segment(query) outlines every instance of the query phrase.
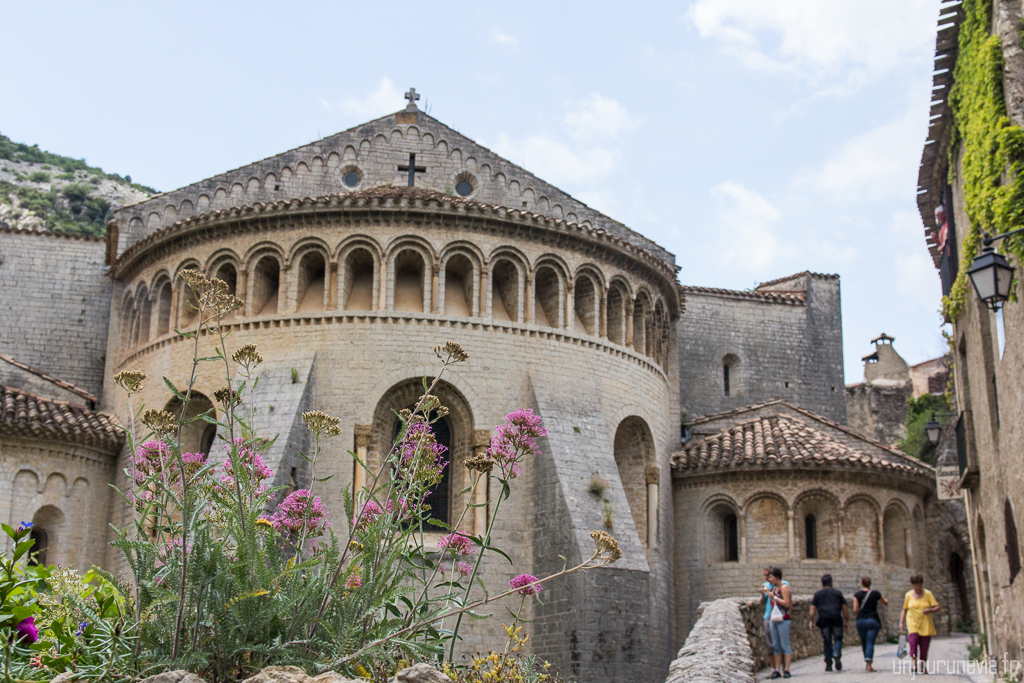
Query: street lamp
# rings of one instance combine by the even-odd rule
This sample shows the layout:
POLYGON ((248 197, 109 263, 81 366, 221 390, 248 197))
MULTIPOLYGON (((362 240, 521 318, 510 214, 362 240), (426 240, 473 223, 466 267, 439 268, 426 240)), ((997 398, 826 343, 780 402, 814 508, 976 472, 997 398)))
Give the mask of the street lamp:
POLYGON ((995 251, 991 244, 996 241, 1024 231, 1024 227, 993 237, 986 235, 983 241, 984 247, 981 254, 975 257, 967 273, 970 278, 979 298, 993 311, 998 310, 1001 304, 1009 299, 1015 270, 1004 256, 995 251))
POLYGON ((937 445, 938 444, 942 427, 936 418, 936 413, 932 411, 931 418, 925 427, 926 434, 929 442, 933 445, 937 445))

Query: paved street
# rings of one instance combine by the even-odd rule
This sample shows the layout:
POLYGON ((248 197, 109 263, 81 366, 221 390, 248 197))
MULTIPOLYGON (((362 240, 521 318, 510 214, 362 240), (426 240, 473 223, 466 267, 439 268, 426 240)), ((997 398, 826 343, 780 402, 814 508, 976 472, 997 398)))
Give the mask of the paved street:
MULTIPOLYGON (((828 681, 832 683, 903 683, 920 678, 910 673, 910 658, 900 660, 896 658, 896 645, 879 643, 876 647, 874 665, 878 672, 869 673, 864 670, 864 662, 860 647, 848 647, 843 650, 843 671, 824 673, 824 659, 820 656, 795 661, 790 668, 794 679, 805 681, 828 681), (900 665, 905 666, 901 673, 900 665)), ((959 670, 963 672, 967 662, 967 649, 971 637, 963 634, 933 639, 929 654, 930 675, 923 679, 932 683, 939 681, 972 681, 976 683, 989 683, 994 680, 992 676, 957 674, 946 673, 959 670)), ((767 679, 771 670, 763 670, 758 675, 758 681, 767 679)))

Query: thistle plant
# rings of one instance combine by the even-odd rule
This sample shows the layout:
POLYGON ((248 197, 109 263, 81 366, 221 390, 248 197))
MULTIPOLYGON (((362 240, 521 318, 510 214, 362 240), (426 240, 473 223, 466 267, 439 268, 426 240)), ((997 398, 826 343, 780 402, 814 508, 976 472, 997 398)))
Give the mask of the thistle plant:
POLYGON ((466 460, 470 485, 458 494, 467 500, 450 525, 436 518, 426 501, 452 464, 444 445, 436 441, 435 426, 449 412, 435 392, 441 378, 470 357, 459 344, 450 341, 434 349, 441 366, 412 409, 400 411, 397 437, 377 464, 358 463, 370 473, 361 489, 342 488, 342 514, 332 516, 322 501, 318 462, 328 441, 341 433, 340 420, 317 409, 303 413, 312 448, 301 456, 309 484, 285 495, 264 455, 276 437, 259 434, 254 404, 262 358, 252 343, 230 352, 224 317, 241 306, 224 283, 187 270, 180 276, 194 292, 195 328, 178 332, 192 341, 193 358, 188 378, 162 381, 181 405, 172 413, 131 405, 146 379, 141 373, 120 373, 117 380, 129 400, 129 458, 123 495, 134 516, 114 544, 124 552, 133 580, 127 614, 134 637, 126 665, 140 676, 168 668, 192 670, 213 681, 241 679, 267 665, 297 665, 313 672, 335 667, 352 676, 368 672, 386 679, 400 662, 431 661, 452 667, 464 617, 486 618, 475 610, 507 596, 520 598, 503 656, 513 657, 528 641, 521 625, 526 600, 538 596, 543 584, 572 572, 608 564, 619 558, 614 540, 599 539, 592 558, 542 579, 521 573, 505 592, 487 596, 478 577, 486 553, 510 557, 491 543, 499 511, 546 433, 540 417, 526 409, 509 412, 486 452, 466 460), (183 449, 182 429, 196 420, 216 425, 223 456, 219 461, 183 449), (220 410, 188 416, 199 371, 207 365, 216 369, 224 385, 214 395, 220 410), (469 494, 489 479, 497 493, 485 533, 477 536, 464 531, 467 515, 480 506, 469 494), (427 547, 424 529, 445 529, 438 547, 427 547), (200 338, 214 345, 212 353, 200 354, 200 338))

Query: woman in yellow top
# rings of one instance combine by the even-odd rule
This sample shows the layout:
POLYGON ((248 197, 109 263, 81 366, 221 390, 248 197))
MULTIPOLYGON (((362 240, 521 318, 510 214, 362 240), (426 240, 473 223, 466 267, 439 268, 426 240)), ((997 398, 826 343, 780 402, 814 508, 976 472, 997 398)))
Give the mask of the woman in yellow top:
POLYGON ((919 674, 918 665, 919 660, 926 668, 928 651, 931 637, 937 633, 931 615, 940 609, 931 591, 925 590, 923 586, 923 577, 919 574, 914 574, 911 578, 912 590, 906 593, 902 612, 900 618, 900 631, 902 631, 905 623, 909 634, 909 650, 914 664, 914 668, 919 674))

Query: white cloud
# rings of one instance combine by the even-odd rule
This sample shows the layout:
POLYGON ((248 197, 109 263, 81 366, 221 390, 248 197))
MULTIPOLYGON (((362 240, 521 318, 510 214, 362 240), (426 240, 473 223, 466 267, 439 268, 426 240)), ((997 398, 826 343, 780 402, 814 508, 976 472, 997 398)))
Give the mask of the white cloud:
POLYGON ((495 27, 490 31, 489 38, 493 43, 504 46, 514 48, 518 46, 518 41, 516 37, 504 32, 500 27, 495 27))
POLYGON ((830 78, 829 89, 842 90, 876 80, 913 56, 929 58, 934 41, 938 4, 937 0, 862 0, 858 2, 841 2, 837 0, 695 0, 686 16, 703 37, 718 41, 727 52, 737 57, 748 67, 759 71, 795 74, 815 83, 830 78))
POLYGON ((635 122, 623 105, 614 99, 604 97, 597 93, 593 93, 589 97, 574 104, 564 119, 569 128, 569 134, 578 141, 587 142, 603 139, 615 139, 619 133, 635 128, 635 122))
POLYGON ((745 187, 742 183, 727 181, 710 188, 710 195, 716 206, 719 240, 719 257, 722 263, 748 271, 751 275, 762 276, 770 271, 783 252, 773 228, 782 216, 781 211, 758 193, 745 187))
POLYGON ((338 103, 333 103, 323 98, 319 99, 321 105, 330 110, 336 109, 349 117, 358 117, 362 119, 373 119, 403 109, 407 103, 404 99, 403 94, 388 77, 384 77, 373 91, 361 98, 357 97, 349 97, 338 103))
POLYGON ((851 138, 816 170, 797 179, 798 185, 806 185, 835 199, 843 201, 875 201, 912 196, 915 189, 922 142, 926 134, 926 102, 921 108, 911 107, 900 117, 851 138))
MULTIPOLYGON (((633 118, 622 104, 615 100, 595 93, 584 99, 569 103, 562 121, 565 133, 538 132, 521 139, 513 139, 505 133, 500 135, 494 147, 495 151, 528 168, 542 178, 556 184, 578 184, 591 183, 610 174, 616 167, 621 155, 614 141, 621 133, 632 129, 635 125, 633 118)), ((597 191, 593 188, 580 188, 580 192, 597 191)))

